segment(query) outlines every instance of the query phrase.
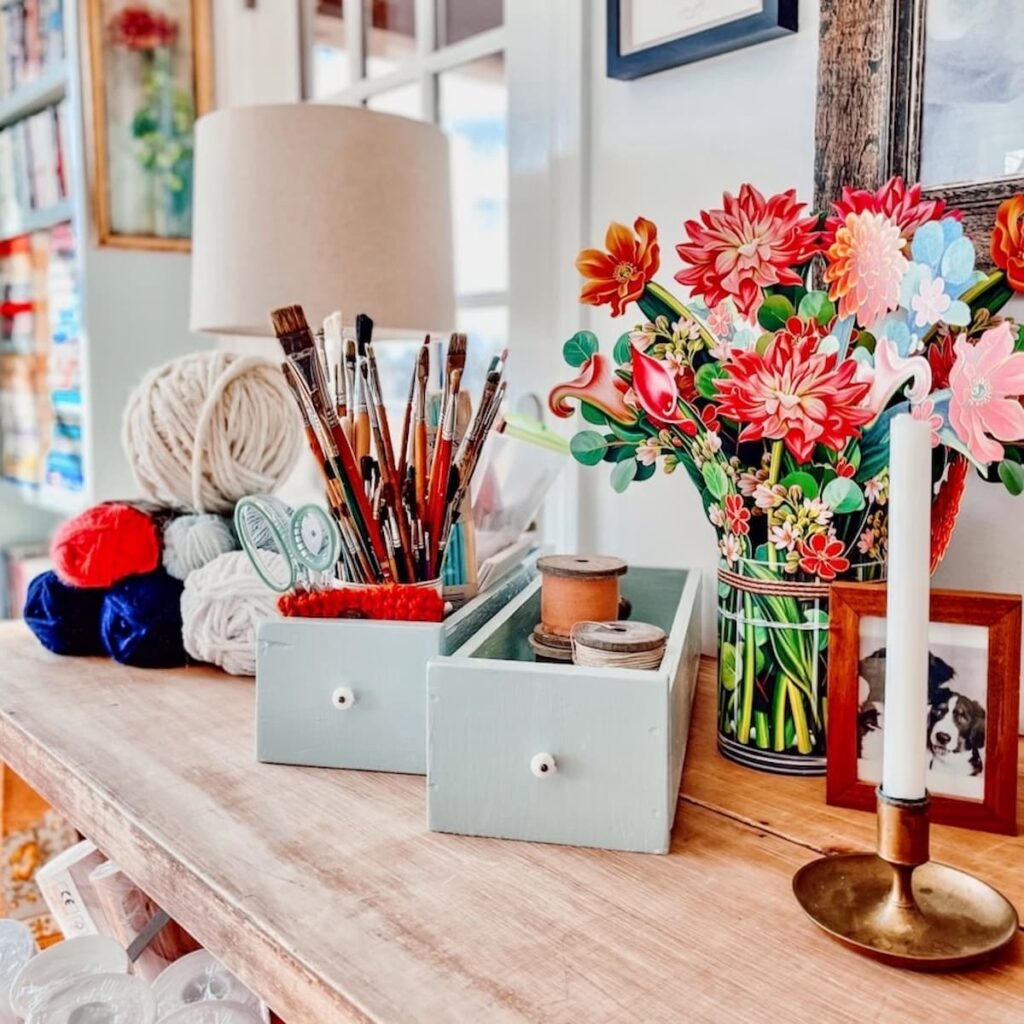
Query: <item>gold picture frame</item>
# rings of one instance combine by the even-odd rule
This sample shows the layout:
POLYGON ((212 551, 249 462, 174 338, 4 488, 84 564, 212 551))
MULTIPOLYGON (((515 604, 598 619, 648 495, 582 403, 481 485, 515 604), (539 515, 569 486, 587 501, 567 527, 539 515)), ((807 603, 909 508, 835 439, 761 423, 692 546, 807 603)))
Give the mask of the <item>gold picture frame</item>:
POLYGON ((87 63, 85 97, 90 204, 97 245, 114 248, 188 252, 191 248, 191 214, 192 128, 196 119, 213 107, 212 0, 84 0, 82 25, 87 63), (176 128, 186 120, 189 134, 175 138, 159 131, 144 133, 136 127, 152 106, 158 107, 176 128), (125 112, 112 110, 111 91, 116 74, 121 85, 121 106, 131 110, 133 86, 140 105, 129 128, 125 123, 111 125, 111 117, 125 112), (132 177, 133 195, 126 204, 113 190, 128 188, 127 176, 132 177), (136 19, 125 29, 123 19, 115 32, 112 19, 121 18, 128 9, 136 19), (155 194, 175 197, 160 204, 157 198, 139 199, 148 186, 155 194), (155 80, 164 81, 165 97, 153 97, 155 80), (178 160, 168 166, 170 145, 177 146, 178 160), (187 62, 185 71, 172 65, 183 54, 187 62), (181 46, 181 24, 187 20, 188 37, 181 46), (153 20, 139 24, 139 11, 146 12, 153 20), (164 66, 157 75, 152 66, 159 59, 164 66), (189 16, 174 19, 176 7, 189 16), (117 69, 110 68, 115 59, 121 62, 117 69))

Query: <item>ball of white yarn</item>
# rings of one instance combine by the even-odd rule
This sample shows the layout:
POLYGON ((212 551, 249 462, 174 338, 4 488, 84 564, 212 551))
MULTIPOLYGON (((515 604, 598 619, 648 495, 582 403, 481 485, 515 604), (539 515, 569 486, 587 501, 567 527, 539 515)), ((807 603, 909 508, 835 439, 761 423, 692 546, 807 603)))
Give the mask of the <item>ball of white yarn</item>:
POLYGON ((295 406, 279 368, 269 360, 217 351, 189 355, 171 361, 151 371, 131 394, 124 415, 121 440, 137 483, 144 495, 161 503, 198 512, 230 513, 237 500, 247 494, 273 492, 294 466, 302 438, 295 406))
MULTIPOLYGON (((232 551, 220 555, 206 565, 187 576, 181 600, 184 645, 188 654, 195 659, 216 665, 234 675, 255 676, 256 635, 259 622, 278 616, 277 595, 260 579, 244 551, 232 551)), ((283 555, 265 553, 264 558, 281 560, 284 572, 283 555)))
POLYGON ((230 521, 224 517, 212 514, 188 514, 173 518, 164 530, 162 558, 164 567, 171 576, 184 581, 190 573, 202 567, 223 553, 239 549, 239 544, 230 521))

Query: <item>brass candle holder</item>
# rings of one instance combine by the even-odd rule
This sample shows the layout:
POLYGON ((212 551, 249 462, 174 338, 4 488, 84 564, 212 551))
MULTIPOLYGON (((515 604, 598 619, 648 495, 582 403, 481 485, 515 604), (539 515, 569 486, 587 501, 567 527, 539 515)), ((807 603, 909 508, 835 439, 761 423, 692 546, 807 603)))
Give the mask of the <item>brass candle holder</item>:
POLYGON ((1019 927, 1017 911, 1001 893, 969 874, 929 859, 929 799, 903 800, 888 797, 877 788, 878 853, 824 857, 802 867, 793 878, 794 895, 810 918, 829 935, 851 948, 890 965, 921 970, 944 970, 971 966, 999 952, 1012 941, 1019 927))

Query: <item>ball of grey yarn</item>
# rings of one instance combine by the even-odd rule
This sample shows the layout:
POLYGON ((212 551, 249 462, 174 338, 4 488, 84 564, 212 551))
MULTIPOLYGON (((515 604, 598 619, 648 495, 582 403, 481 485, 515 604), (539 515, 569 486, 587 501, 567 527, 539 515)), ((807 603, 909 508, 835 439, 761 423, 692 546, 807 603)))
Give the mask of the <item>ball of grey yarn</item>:
POLYGON ((230 520, 215 514, 189 514, 176 517, 166 527, 163 536, 163 564, 168 574, 180 580, 185 580, 189 573, 203 567, 222 553, 239 549, 239 544, 230 520))

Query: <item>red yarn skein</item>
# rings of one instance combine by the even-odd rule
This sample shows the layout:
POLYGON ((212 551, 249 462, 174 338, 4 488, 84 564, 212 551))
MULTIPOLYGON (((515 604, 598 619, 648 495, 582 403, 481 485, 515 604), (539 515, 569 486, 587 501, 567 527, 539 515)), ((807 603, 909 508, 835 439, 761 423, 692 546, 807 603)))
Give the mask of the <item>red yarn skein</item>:
POLYGON ((68 585, 85 588, 107 588, 128 576, 151 572, 159 566, 161 554, 161 536, 159 524, 145 512, 127 503, 109 502, 92 507, 65 523, 57 530, 51 545, 51 555, 58 578, 68 585))

